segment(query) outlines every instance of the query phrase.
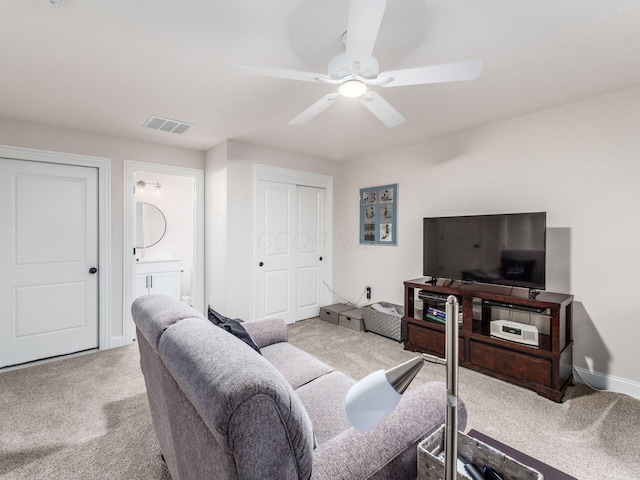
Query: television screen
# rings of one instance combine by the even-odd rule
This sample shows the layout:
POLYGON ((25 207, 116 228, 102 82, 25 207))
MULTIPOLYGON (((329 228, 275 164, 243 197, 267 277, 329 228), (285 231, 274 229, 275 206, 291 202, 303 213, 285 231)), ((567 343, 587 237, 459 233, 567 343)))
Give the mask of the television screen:
POLYGON ((545 289, 546 212, 506 214, 423 218, 423 276, 505 285, 535 289, 545 289))

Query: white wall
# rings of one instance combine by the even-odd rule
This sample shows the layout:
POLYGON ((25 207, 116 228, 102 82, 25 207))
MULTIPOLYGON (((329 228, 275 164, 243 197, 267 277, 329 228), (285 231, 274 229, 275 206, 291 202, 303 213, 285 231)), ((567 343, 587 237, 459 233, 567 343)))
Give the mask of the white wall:
MULTIPOLYGON (((123 235, 124 216, 123 207, 123 161, 129 160, 204 169, 204 152, 174 147, 75 130, 0 118, 0 144, 109 158, 111 162, 111 246, 112 275, 111 294, 111 331, 112 337, 121 337, 123 333, 122 301, 123 235)), ((158 132, 159 136, 165 132, 158 132)))
POLYGON ((254 193, 253 165, 257 164, 334 176, 337 170, 336 162, 286 151, 229 140, 206 152, 205 183, 207 220, 205 229, 207 250, 205 271, 206 285, 205 299, 211 299, 213 307, 228 316, 249 319, 252 315, 253 293, 254 287, 251 283, 254 267, 253 263, 254 193), (226 232, 226 239, 220 237, 220 232, 226 232), (226 202, 226 210, 222 207, 226 202))
POLYGON ((422 217, 429 216, 538 211, 547 211, 548 244, 547 290, 574 293, 574 366, 640 383, 640 371, 637 367, 637 340, 640 336, 640 304, 636 295, 640 288, 640 160, 640 87, 493 124, 343 164, 335 183, 335 285, 337 294, 355 300, 367 284, 373 287, 373 300, 385 300, 403 304, 403 280, 420 277, 422 273, 422 217), (361 246, 358 242, 359 188, 398 182, 399 186, 399 246, 361 246))
POLYGON ((225 141, 206 152, 205 185, 205 306, 211 306, 222 313, 228 311, 227 300, 227 222, 228 218, 227 197, 227 142, 225 141))

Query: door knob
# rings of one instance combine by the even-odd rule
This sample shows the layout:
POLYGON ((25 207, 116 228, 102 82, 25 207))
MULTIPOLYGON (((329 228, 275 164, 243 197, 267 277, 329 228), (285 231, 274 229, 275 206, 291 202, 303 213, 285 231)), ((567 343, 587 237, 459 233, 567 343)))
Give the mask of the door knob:
POLYGON ((90 275, 91 274, 95 274, 97 272, 97 268, 93 267, 92 266, 89 270, 90 275))
POLYGON ((265 264, 263 262, 259 262, 259 266, 261 267, 265 264))
POLYGON ((319 261, 322 261, 323 259, 323 258, 321 255, 319 258, 319 261))

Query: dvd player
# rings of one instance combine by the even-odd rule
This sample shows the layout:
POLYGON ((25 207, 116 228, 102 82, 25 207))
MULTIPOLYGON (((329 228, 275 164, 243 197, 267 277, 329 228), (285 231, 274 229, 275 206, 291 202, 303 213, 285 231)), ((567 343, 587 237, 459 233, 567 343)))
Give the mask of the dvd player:
POLYGON ((546 308, 539 307, 535 307, 523 305, 515 305, 508 303, 489 300, 483 300, 483 305, 485 306, 509 309, 536 313, 541 314, 545 312, 546 308))

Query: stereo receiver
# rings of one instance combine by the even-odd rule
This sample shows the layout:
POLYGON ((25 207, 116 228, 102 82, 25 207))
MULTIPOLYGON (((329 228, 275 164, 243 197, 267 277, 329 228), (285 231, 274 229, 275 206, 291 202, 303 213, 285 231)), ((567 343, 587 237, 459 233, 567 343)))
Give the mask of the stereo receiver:
POLYGON ((495 320, 490 322, 490 334, 495 337, 533 346, 539 346, 539 341, 538 329, 536 326, 522 323, 505 320, 495 320))

